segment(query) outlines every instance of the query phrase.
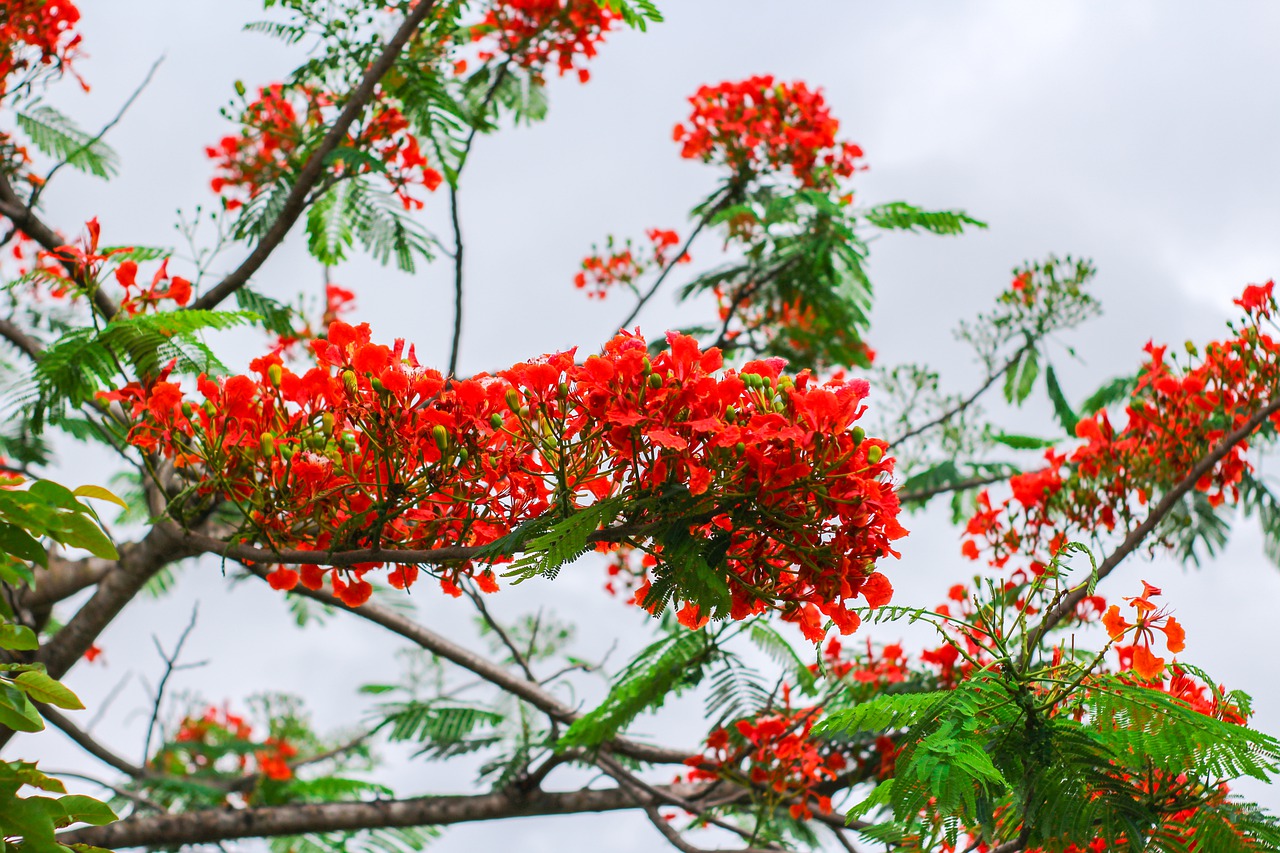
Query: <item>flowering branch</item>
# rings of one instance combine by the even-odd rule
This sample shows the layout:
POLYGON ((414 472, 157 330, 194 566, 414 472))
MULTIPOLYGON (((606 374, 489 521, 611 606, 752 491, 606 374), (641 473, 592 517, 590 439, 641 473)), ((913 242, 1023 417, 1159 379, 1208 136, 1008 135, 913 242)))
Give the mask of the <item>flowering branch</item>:
POLYGON ((329 155, 347 139, 348 131, 372 98, 380 82, 419 27, 433 11, 435 0, 422 0, 409 14, 378 57, 369 67, 361 81, 348 98, 342 110, 299 173, 274 222, 243 262, 216 285, 192 303, 191 309, 206 310, 215 307, 246 284, 282 241, 305 209, 311 191, 326 173, 329 155))
MULTIPOLYGON (((1280 397, 1264 405, 1240 426, 1228 434, 1206 455, 1154 506, 1143 522, 1131 531, 1117 548, 1108 555, 1098 566, 1096 574, 1099 581, 1105 578, 1117 568, 1122 561, 1132 553, 1186 494, 1239 444, 1250 436, 1270 417, 1280 411, 1280 397)), ((1033 632, 1030 648, 1035 648, 1047 633, 1062 620, 1075 612, 1076 608, 1088 593, 1089 583, 1084 583, 1073 589, 1052 608, 1033 632)))

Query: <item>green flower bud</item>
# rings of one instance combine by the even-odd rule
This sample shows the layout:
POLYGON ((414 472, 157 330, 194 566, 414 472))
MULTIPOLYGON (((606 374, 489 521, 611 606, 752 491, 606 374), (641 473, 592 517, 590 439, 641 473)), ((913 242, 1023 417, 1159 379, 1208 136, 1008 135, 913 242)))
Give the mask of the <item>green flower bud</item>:
POLYGON ((298 450, 297 445, 289 444, 280 448, 281 454, 285 460, 291 460, 298 450))
POLYGON ((234 87, 237 94, 242 97, 246 95, 246 87, 243 81, 237 79, 234 83, 234 87))
POLYGON ((217 412, 216 406, 214 404, 211 400, 206 400, 202 407, 207 415, 211 417, 215 416, 217 412))
POLYGON ((883 456, 883 449, 877 445, 869 448, 867 452, 867 460, 869 464, 874 465, 879 463, 883 456))
POLYGON ((348 369, 343 371, 342 378, 347 394, 352 397, 356 396, 358 391, 358 386, 356 374, 352 370, 348 369))
POLYGON ((324 449, 327 443, 326 437, 322 435, 312 435, 307 439, 307 443, 310 448, 318 451, 324 449))
POLYGON ((260 440, 260 449, 263 456, 269 459, 274 457, 276 450, 274 436, 269 432, 261 433, 260 440))
POLYGON ((508 389, 506 393, 506 401, 509 408, 513 411, 520 411, 520 399, 519 395, 515 389, 508 389))
POLYGON ((560 382, 558 388, 559 394, 563 397, 568 395, 570 388, 568 382, 560 382))
POLYGON ((464 447, 459 450, 459 463, 466 463, 469 458, 469 453, 468 449, 464 447))
POLYGON ((663 378, 658 374, 654 373, 649 375, 648 380, 648 386, 653 389, 660 389, 663 385, 663 378))
POLYGON ((490 418, 490 423, 494 429, 498 429, 503 428, 504 420, 500 414, 493 413, 490 418))
POLYGON ((381 393, 385 391, 385 386, 379 378, 375 377, 371 381, 371 386, 376 392, 381 393))
POLYGON ((728 423, 733 424, 737 422, 738 418, 738 411, 736 407, 732 405, 727 407, 725 414, 725 418, 728 423))
POLYGON ((332 413, 327 411, 322 414, 322 428, 323 432, 326 437, 331 436, 334 430, 335 424, 335 418, 332 413))
POLYGON ((780 414, 785 413, 786 409, 786 404, 783 400, 779 399, 772 404, 773 411, 780 414))
POLYGON ((283 371, 281 365, 277 364, 273 364, 268 367, 267 375, 270 383, 274 388, 279 388, 282 381, 283 371))
POLYGON ((647 376, 652 370, 651 360, 646 356, 642 359, 642 373, 647 376))
POLYGON ((341 444, 344 450, 350 452, 355 450, 357 446, 356 436, 352 433, 346 430, 341 437, 341 444))
POLYGON ((437 424, 432 427, 432 435, 436 445, 442 453, 446 451, 449 441, 449 437, 447 429, 442 424, 437 424))
POLYGON ((189 401, 184 401, 182 405, 182 411, 185 417, 189 418, 193 415, 195 408, 193 404, 189 401))
POLYGON ((865 437, 865 430, 860 426, 855 426, 852 432, 853 440, 856 446, 863 441, 865 437))
POLYGON ((745 454, 746 446, 744 442, 739 442, 735 445, 735 449, 738 454, 745 454))

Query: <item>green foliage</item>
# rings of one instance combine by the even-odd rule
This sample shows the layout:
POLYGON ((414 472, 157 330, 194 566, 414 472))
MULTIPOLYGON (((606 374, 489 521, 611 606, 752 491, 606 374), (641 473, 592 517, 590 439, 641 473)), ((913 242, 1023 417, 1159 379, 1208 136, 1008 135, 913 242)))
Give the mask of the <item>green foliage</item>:
POLYGON ((0 761, 0 838, 22 837, 12 848, 23 853, 67 853, 72 849, 56 842, 55 831, 78 823, 99 826, 118 820, 116 814, 105 804, 86 796, 67 795, 61 782, 39 771, 35 763, 0 761), (18 791, 25 786, 61 796, 41 796, 18 797, 18 791))
POLYGON ((656 5, 650 0, 594 0, 598 6, 608 9, 620 15, 628 26, 645 31, 649 23, 659 23, 665 20, 656 5))
POLYGON ((1006 401, 1020 406, 1030 395, 1040 371, 1038 351, 1028 339, 1028 345, 1020 353, 1006 371, 1003 390, 1006 401))
POLYGON ((1067 435, 1074 437, 1079 417, 1069 404, 1060 385, 1055 371, 1052 365, 1048 365, 1045 373, 1046 389, 1054 408, 1055 415, 1067 435))
POLYGON ((118 172, 118 158, 106 144, 80 129, 73 121, 54 108, 43 103, 15 112, 14 118, 18 126, 38 150, 78 170, 103 178, 109 178, 118 172))
POLYGON ((390 740, 400 742, 413 742, 423 744, 419 754, 450 755, 473 751, 496 743, 501 737, 492 729, 504 721, 503 715, 479 706, 445 701, 409 701, 386 705, 381 708, 382 719, 377 728, 385 729, 390 740))
POLYGON ((594 747, 615 736, 629 725, 643 712, 663 706, 669 697, 699 682, 706 664, 716 656, 718 648, 713 638, 704 630, 674 633, 660 639, 643 650, 615 678, 607 695, 601 704, 574 722, 560 739, 557 748, 594 747))
POLYGON ((609 499, 579 509, 563 518, 545 517, 529 523, 490 545, 481 556, 498 556, 507 553, 508 548, 525 551, 503 574, 519 583, 536 576, 554 579, 562 568, 590 550, 589 536, 598 530, 611 524, 623 507, 619 499, 609 499))
POLYGON ((1097 390, 1081 403, 1077 410, 1082 417, 1090 417, 1098 411, 1111 405, 1128 399, 1132 394, 1137 382, 1137 376, 1115 377, 1102 385, 1097 390))
POLYGON ((873 207, 864 211, 862 215, 865 220, 876 227, 887 230, 921 231, 941 235, 961 235, 967 226, 982 229, 986 228, 987 224, 969 216, 962 211, 927 211, 904 202, 892 202, 873 207))
POLYGON ((296 311, 289 306, 247 287, 243 287, 236 291, 237 306, 243 311, 256 315, 261 326, 268 331, 281 336, 293 336, 295 328, 296 311))
MULTIPOLYGON (((84 497, 120 502, 111 492, 96 486, 79 487, 74 492, 50 481, 35 481, 27 489, 0 488, 0 579, 12 587, 33 581, 27 562, 45 565, 46 551, 40 540, 46 538, 71 547, 84 548, 99 556, 117 558, 114 547, 98 525, 93 510, 77 498, 84 497)), ((102 825, 118 819, 108 805, 87 796, 65 794, 63 783, 40 772, 34 763, 0 760, 0 839, 22 837, 13 849, 38 853, 63 853, 71 848, 56 842, 54 831, 78 823, 102 825), (25 786, 64 797, 17 796, 25 786)), ((21 732, 40 732, 45 726, 35 702, 70 710, 84 709, 76 694, 46 673, 43 663, 0 662, 0 725, 21 732)), ((0 598, 0 648, 6 660, 21 660, 7 652, 32 652, 40 646, 35 631, 12 621, 14 615, 6 598, 0 598)))
POLYGON ((190 310, 116 318, 100 329, 89 327, 73 329, 49 346, 35 366, 25 388, 20 390, 16 404, 29 412, 32 429, 40 432, 46 421, 60 425, 69 410, 76 409, 92 401, 98 391, 123 384, 131 379, 152 380, 172 361, 178 374, 216 373, 224 369, 211 350, 198 337, 200 331, 225 329, 256 321, 258 316, 249 313, 190 310))

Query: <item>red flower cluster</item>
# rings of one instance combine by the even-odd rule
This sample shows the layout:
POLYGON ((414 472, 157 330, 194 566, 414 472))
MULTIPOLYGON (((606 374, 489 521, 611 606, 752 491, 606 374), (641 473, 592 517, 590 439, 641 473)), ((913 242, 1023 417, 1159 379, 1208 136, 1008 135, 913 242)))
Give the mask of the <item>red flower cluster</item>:
POLYGON ((1101 619, 1109 635, 1114 642, 1133 630, 1135 642, 1128 649, 1129 663, 1133 671, 1146 680, 1156 679, 1162 672, 1165 665, 1164 659, 1154 655, 1151 650, 1155 629, 1165 633, 1167 649, 1174 655, 1185 648, 1185 632, 1175 618, 1169 615, 1150 601, 1150 597, 1162 594, 1160 590, 1143 581, 1144 592, 1141 596, 1124 598, 1137 612, 1136 623, 1130 623, 1121 614, 1118 605, 1111 605, 1101 619))
MULTIPOLYGON (((340 319, 355 308, 355 293, 332 283, 326 283, 325 288, 325 308, 317 326, 321 330, 327 329, 332 323, 340 319)), ((312 341, 320 335, 313 326, 312 322, 308 320, 290 334, 276 336, 272 352, 287 357, 298 344, 312 341)))
MULTIPOLYGON (((258 98, 247 105, 242 115, 240 133, 223 137, 217 145, 206 147, 206 155, 216 163, 217 173, 210 183, 213 190, 225 197, 228 208, 235 209, 281 177, 301 168, 310 153, 308 143, 327 125, 336 106, 335 96, 309 87, 276 84, 260 89, 258 98)), ((440 173, 429 166, 404 114, 382 95, 376 97, 367 118, 352 127, 348 149, 366 151, 381 163, 378 170, 406 209, 423 207, 423 202, 411 193, 419 185, 432 192, 444 181, 440 173)), ((367 162, 349 162, 338 156, 330 167, 334 176, 370 173, 375 168, 367 162)))
POLYGON ((252 744, 252 728, 243 717, 210 706, 202 716, 184 718, 174 739, 153 760, 154 765, 174 775, 194 775, 231 772, 260 774, 272 780, 285 781, 294 777, 288 761, 297 755, 297 749, 282 738, 268 737, 250 751, 244 749, 244 744, 252 744), (219 760, 226 757, 233 766, 219 766, 219 760), (254 760, 253 766, 248 762, 251 754, 254 760))
POLYGON ((718 728, 708 736, 704 753, 685 760, 692 769, 688 776, 691 781, 712 781, 724 779, 751 783, 766 800, 787 803, 793 819, 812 820, 814 807, 824 814, 831 811, 831 799, 817 790, 822 784, 835 780, 848 765, 844 755, 827 744, 810 738, 813 726, 821 712, 821 708, 790 709, 789 691, 784 690, 787 700, 786 708, 764 714, 752 720, 739 720, 730 729, 718 728))
POLYGON ((788 169, 804 186, 829 190, 861 168, 856 162, 864 155, 859 146, 836 139, 840 123, 832 117, 820 90, 811 90, 804 82, 777 83, 771 75, 701 87, 690 100, 694 108, 687 124, 676 125, 672 137, 683 144, 682 157, 727 165, 739 182, 788 169))
MULTIPOLYGON (((1123 429, 1115 429, 1105 409, 1080 420, 1075 432, 1084 443, 1068 454, 1046 452, 1047 467, 1010 478, 1011 497, 996 505, 985 491, 979 498, 979 509, 968 522, 964 554, 974 560, 984 556, 993 567, 1004 568, 1015 555, 1029 560, 1024 568, 1037 575, 1071 536, 1128 528, 1141 518, 1140 508, 1152 495, 1174 486, 1229 433, 1241 427, 1280 391, 1280 344, 1262 328, 1262 320, 1275 309, 1271 282, 1249 288, 1237 303, 1247 310, 1245 321, 1231 339, 1210 343, 1202 353, 1188 343, 1188 364, 1183 368, 1166 360, 1166 348, 1147 344, 1148 357, 1126 410, 1127 421, 1123 429)), ((1238 485, 1249 467, 1245 457, 1247 442, 1243 440, 1194 485, 1215 506, 1238 499, 1238 485)), ((1280 424, 1280 415, 1274 415, 1271 424, 1280 424)))
MULTIPOLYGON (((620 19, 619 14, 592 0, 495 0, 482 21, 470 28, 472 41, 479 44, 479 59, 484 63, 503 53, 541 80, 545 69, 554 65, 561 76, 575 69, 580 82, 588 82, 591 73, 582 64, 596 55, 597 46, 620 19)), ((461 63, 458 70, 465 71, 465 63, 461 63)))
MULTIPOLYGON (((861 594, 872 607, 887 602, 893 590, 874 566, 903 534, 885 445, 856 427, 869 387, 865 381, 819 383, 808 373, 785 378, 776 358, 723 372, 719 350, 700 351, 694 339, 672 333, 668 349, 651 356, 641 336, 622 333, 581 364, 567 351, 494 374, 453 381, 418 364, 411 347, 373 344, 368 326, 334 322, 326 339, 311 342, 318 365, 298 376, 273 355, 254 360, 251 374, 197 382, 203 405, 185 401, 181 387, 163 376, 145 387, 137 382, 102 396, 120 402, 137 420, 128 440, 142 449, 174 456, 179 467, 198 466, 204 479, 198 491, 223 494, 240 503, 264 546, 324 551, 363 547, 420 548, 490 544, 532 518, 572 513, 612 499, 637 544, 658 558, 652 574, 675 579, 673 598, 689 596, 659 543, 642 532, 675 523, 717 546, 727 597, 706 608, 704 616, 742 618, 776 608, 814 640, 823 637, 822 613, 847 634, 860 624, 850 605, 861 594)), ((364 573, 383 564, 368 562, 331 578, 336 592, 354 606, 372 593, 364 573)), ((275 573, 275 585, 319 587, 326 570, 314 565, 275 573)), ((445 590, 456 593, 458 576, 479 573, 482 586, 495 587, 488 569, 461 560, 442 570, 445 590)), ((407 565, 390 573, 392 586, 409 586, 419 571, 407 565)), ((648 578, 635 593, 651 609, 666 603, 650 600, 648 578)))
MULTIPOLYGON (((653 228, 646 231, 646 235, 651 245, 638 253, 629 238, 621 248, 616 248, 613 237, 608 238, 604 255, 593 248, 593 254, 582 260, 581 269, 574 277, 575 288, 586 290, 588 298, 603 298, 611 287, 618 284, 634 287, 634 282, 646 272, 652 269, 663 269, 668 265, 672 248, 681 241, 676 231, 653 228)), ((675 263, 688 263, 692 258, 686 253, 675 259, 675 263)))
POLYGON ((190 300, 192 293, 191 283, 186 279, 178 276, 168 277, 167 258, 154 274, 150 286, 144 287, 136 282, 137 262, 130 260, 123 261, 115 271, 115 279, 125 290, 125 296, 121 303, 121 310, 128 316, 136 315, 156 306, 164 300, 171 300, 180 306, 185 306, 190 300))
POLYGON ((80 19, 80 12, 72 0, 6 0, 3 11, 0 15, 0 97, 7 91, 10 76, 36 66, 56 66, 59 71, 69 69, 71 63, 77 56, 82 37, 72 31, 80 19))
MULTIPOLYGON (((883 685, 903 682, 909 674, 906 654, 900 644, 885 645, 877 651, 868 637, 866 644, 866 656, 844 657, 844 648, 838 638, 832 637, 823 650, 823 661, 828 671, 837 678, 849 677, 860 683, 883 685)), ((815 664, 810 668, 816 673, 819 667, 815 664)))

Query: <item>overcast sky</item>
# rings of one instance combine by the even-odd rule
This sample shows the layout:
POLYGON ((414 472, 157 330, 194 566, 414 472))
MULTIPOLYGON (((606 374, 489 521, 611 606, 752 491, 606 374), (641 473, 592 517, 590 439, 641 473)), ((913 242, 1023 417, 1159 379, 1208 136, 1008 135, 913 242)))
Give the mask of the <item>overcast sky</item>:
MULTIPOLYGON (((480 141, 464 181, 463 212, 468 239, 468 321, 461 368, 478 371, 567 346, 598 347, 626 313, 620 300, 586 301, 570 282, 579 258, 606 233, 640 236, 647 226, 687 228, 687 210, 714 185, 715 170, 680 159, 669 134, 698 85, 765 72, 823 87, 846 136, 863 146, 870 169, 856 181, 861 202, 904 200, 930 207, 962 207, 990 224, 990 231, 954 239, 891 235, 875 243, 871 268, 878 295, 870 341, 884 360, 932 362, 956 391, 972 386, 978 371, 949 333, 957 321, 986 307, 1018 262, 1056 251, 1094 258, 1105 315, 1071 338, 1084 360, 1053 353, 1069 395, 1078 400, 1109 376, 1134 370, 1145 341, 1206 340, 1221 333, 1234 294, 1280 271, 1280 147, 1279 7, 1264 2, 874 3, 849 0, 667 0, 665 24, 612 37, 593 66, 590 85, 554 80, 550 121, 480 141)), ((228 130, 218 113, 239 78, 252 87, 278 80, 297 56, 239 27, 260 15, 258 2, 235 1, 82 0, 90 98, 69 90, 57 100, 90 127, 110 116, 160 55, 167 57, 154 82, 110 139, 123 158, 123 174, 109 185, 70 177, 48 195, 50 218, 66 231, 97 214, 107 242, 174 245, 175 210, 211 202, 203 147, 228 130)), ((189 659, 211 661, 179 684, 220 703, 272 688, 305 695, 321 729, 359 723, 354 686, 394 676, 396 642, 355 620, 338 618, 322 629, 292 630, 279 598, 256 584, 228 590, 215 563, 186 570, 176 593, 160 602, 135 604, 102 636, 108 667, 80 667, 67 679, 93 710, 125 675, 131 679, 94 731, 138 759, 147 700, 141 681, 160 674, 150 635, 172 644, 199 598, 200 618, 189 659)), ((1261 554, 1259 534, 1245 523, 1221 558, 1199 570, 1132 561, 1107 585, 1111 595, 1131 594, 1142 577, 1162 587, 1189 634, 1185 657, 1258 699, 1257 726, 1280 734, 1280 687, 1274 655, 1280 574, 1261 554)), ((383 341, 404 336, 438 364, 448 356, 449 270, 442 264, 410 277, 359 260, 338 269, 335 279, 359 293, 359 314, 383 341)), ((450 829, 434 849, 449 853, 507 850, 516 836, 524 850, 652 851, 662 844, 641 818, 613 816, 532 820, 450 829)), ((587 566, 551 584, 529 584, 492 598, 494 608, 511 615, 547 606, 580 623, 579 648, 597 652, 618 638, 623 652, 644 643, 644 618, 602 595, 599 569, 587 566)), ((932 605, 971 568, 959 558, 957 534, 939 513, 910 519, 901 563, 888 568, 902 604, 932 605)), ((281 297, 318 286, 320 271, 294 239, 258 274, 258 287, 281 297)), ((466 789, 469 779, 449 779, 397 758, 386 777, 400 794, 466 789)), ((427 624, 470 638, 468 610, 424 587, 416 605, 427 624)), ((693 744, 699 732, 698 706, 666 714, 652 729, 668 742, 693 744)), ((16 741, 52 769, 71 765, 76 753, 55 734, 16 741)), ((650 336, 687 321, 667 295, 640 317, 650 336)), ((104 470, 92 455, 72 450, 56 478, 75 485, 104 470)), ((1278 809, 1280 794, 1257 786, 1239 789, 1278 809)), ((428 222, 439 227, 442 196, 428 200, 428 222)), ((694 260, 711 261, 715 244, 705 242, 694 260)), ((874 636, 893 641, 904 633, 888 625, 874 636)))

